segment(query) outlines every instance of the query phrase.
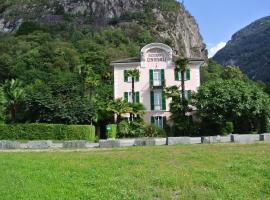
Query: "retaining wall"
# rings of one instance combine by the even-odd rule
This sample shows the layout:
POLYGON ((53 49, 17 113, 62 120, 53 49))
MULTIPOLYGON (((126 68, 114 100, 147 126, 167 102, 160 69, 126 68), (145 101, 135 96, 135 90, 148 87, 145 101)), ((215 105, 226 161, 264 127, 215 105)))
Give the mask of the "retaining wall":
POLYGON ((202 144, 225 143, 233 142, 238 143, 248 143, 260 141, 270 141, 270 133, 265 133, 258 135, 260 134, 240 135, 236 134, 225 136, 214 136, 192 137, 179 137, 157 138, 148 138, 126 139, 116 139, 100 140, 99 143, 92 143, 84 140, 62 141, 41 140, 37 141, 30 141, 26 142, 5 140, 0 140, 0 150, 11 149, 70 149, 74 148, 78 149, 85 148, 111 148, 120 147, 143 146, 155 146, 166 145, 189 144, 202 144))

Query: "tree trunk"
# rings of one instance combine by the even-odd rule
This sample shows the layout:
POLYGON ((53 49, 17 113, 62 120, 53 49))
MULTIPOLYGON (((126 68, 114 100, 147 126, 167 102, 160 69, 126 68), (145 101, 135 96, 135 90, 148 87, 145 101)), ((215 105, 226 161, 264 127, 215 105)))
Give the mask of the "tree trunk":
MULTIPOLYGON (((135 78, 133 75, 132 80, 132 102, 134 105, 135 101, 135 78)), ((130 113, 130 121, 133 121, 133 115, 134 114, 130 113)))
POLYGON ((183 110, 183 116, 185 117, 186 112, 185 108, 186 104, 185 106, 186 101, 185 94, 185 71, 183 70, 181 70, 181 89, 182 103, 184 109, 183 110))

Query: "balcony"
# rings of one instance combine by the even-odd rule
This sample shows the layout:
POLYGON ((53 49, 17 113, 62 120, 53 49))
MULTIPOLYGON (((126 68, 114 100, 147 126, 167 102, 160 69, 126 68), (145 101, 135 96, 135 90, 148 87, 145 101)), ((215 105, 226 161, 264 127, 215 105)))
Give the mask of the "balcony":
POLYGON ((166 82, 163 78, 163 80, 159 79, 151 81, 150 80, 150 85, 151 89, 162 89, 166 87, 166 82))

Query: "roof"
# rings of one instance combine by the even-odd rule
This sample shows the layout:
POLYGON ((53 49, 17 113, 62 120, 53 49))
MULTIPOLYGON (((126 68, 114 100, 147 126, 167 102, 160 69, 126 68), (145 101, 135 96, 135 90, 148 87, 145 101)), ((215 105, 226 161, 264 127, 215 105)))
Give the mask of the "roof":
POLYGON ((134 63, 141 62, 140 58, 138 57, 131 57, 133 58, 129 58, 113 61, 112 60, 111 64, 115 64, 130 63, 134 63))
MULTIPOLYGON (((141 61, 140 57, 131 57, 133 58, 129 58, 113 61, 111 62, 112 66, 114 64, 124 64, 133 63, 137 63, 141 62, 141 61)), ((204 59, 200 58, 189 58, 190 61, 204 61, 204 59)), ((173 56, 173 61, 175 61, 177 57, 178 56, 173 56)))

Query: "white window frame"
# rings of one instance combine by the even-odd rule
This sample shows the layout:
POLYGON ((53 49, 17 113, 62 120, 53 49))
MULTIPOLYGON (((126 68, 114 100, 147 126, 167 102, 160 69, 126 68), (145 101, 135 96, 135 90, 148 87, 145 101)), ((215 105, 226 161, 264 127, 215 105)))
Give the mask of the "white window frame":
POLYGON ((161 74, 161 70, 153 70, 153 86, 161 86, 162 85, 161 74))
POLYGON ((158 91, 154 91, 154 109, 160 111, 158 110, 162 110, 162 91, 156 90, 158 91))
POLYGON ((154 125, 159 126, 157 127, 163 128, 164 127, 163 120, 163 116, 153 116, 154 118, 154 125))

